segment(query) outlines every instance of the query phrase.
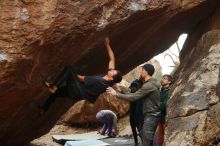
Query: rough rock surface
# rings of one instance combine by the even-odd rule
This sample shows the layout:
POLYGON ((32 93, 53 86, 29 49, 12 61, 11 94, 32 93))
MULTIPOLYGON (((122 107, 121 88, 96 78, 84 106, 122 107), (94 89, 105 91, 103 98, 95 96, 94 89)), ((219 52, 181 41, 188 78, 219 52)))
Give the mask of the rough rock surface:
POLYGON ((181 145, 182 146, 216 146, 220 144, 220 106, 219 75, 220 68, 219 63, 220 53, 219 55, 220 49, 220 8, 219 5, 212 16, 205 21, 201 23, 197 27, 194 31, 190 33, 180 55, 180 65, 175 74, 176 79, 172 93, 171 99, 169 100, 168 109, 168 119, 166 133, 166 145, 169 146, 181 145))
POLYGON ((191 50, 186 58, 197 58, 189 62, 184 62, 183 64, 177 80, 168 105, 168 119, 166 137, 166 146, 174 146, 178 145, 185 146, 203 146, 216 143, 220 138, 220 92, 219 88, 220 84, 219 80, 220 74, 220 31, 210 31, 203 35, 196 46, 191 50))
POLYGON ((0 7, 0 67, 0 137, 1 145, 23 145, 29 141, 49 131, 65 111, 71 106, 70 102, 63 99, 57 100, 55 104, 48 114, 43 117, 39 117, 36 111, 36 105, 44 101, 48 95, 47 91, 42 85, 42 81, 46 79, 53 80, 65 64, 76 66, 86 65, 86 74, 100 73, 104 73, 108 62, 105 49, 101 42, 105 35, 110 35, 111 40, 111 44, 114 49, 117 60, 117 68, 125 73, 140 64, 149 59, 154 55, 166 49, 175 41, 181 33, 189 33, 196 28, 199 23, 206 20, 212 13, 219 3, 219 0, 132 0, 72 0, 40 0, 36 1, 32 0, 0 0, 0 7))

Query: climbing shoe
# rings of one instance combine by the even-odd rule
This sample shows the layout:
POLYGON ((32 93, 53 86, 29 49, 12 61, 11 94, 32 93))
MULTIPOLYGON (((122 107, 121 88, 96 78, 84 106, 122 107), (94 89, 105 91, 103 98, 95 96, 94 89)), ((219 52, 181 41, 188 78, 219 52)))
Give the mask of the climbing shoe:
POLYGON ((44 81, 44 85, 48 88, 52 88, 53 86, 53 84, 48 82, 49 81, 44 81))

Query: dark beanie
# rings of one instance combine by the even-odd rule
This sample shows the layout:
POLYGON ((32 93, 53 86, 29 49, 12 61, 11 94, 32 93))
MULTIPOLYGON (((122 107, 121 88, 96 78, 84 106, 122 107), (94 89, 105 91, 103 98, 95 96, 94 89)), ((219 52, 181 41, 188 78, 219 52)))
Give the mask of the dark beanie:
POLYGON ((144 64, 142 67, 147 71, 150 76, 152 76, 153 75, 155 70, 153 65, 149 64, 144 64))
POLYGON ((136 79, 133 81, 132 82, 129 87, 130 88, 134 87, 139 88, 141 88, 142 84, 140 80, 136 79))

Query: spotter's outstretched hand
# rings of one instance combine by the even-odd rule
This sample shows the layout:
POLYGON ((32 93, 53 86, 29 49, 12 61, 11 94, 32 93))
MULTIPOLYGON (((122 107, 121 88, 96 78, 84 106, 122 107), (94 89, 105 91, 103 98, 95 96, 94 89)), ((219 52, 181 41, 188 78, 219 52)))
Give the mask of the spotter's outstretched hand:
POLYGON ((106 90, 107 93, 112 95, 116 95, 116 91, 111 87, 108 87, 106 90))

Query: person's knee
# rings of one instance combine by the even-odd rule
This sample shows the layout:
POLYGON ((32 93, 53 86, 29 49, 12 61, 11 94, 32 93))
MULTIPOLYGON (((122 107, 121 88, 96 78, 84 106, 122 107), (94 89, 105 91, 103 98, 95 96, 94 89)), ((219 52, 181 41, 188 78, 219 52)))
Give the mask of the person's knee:
POLYGON ((154 137, 155 131, 154 130, 144 129, 142 130, 143 134, 143 141, 148 141, 152 140, 152 142, 154 137))
POLYGON ((143 138, 143 146, 153 146, 153 141, 154 140, 145 138, 144 140, 143 138))
POLYGON ((153 132, 147 132, 149 133, 145 133, 144 136, 145 138, 149 140, 153 140, 154 134, 153 132))

